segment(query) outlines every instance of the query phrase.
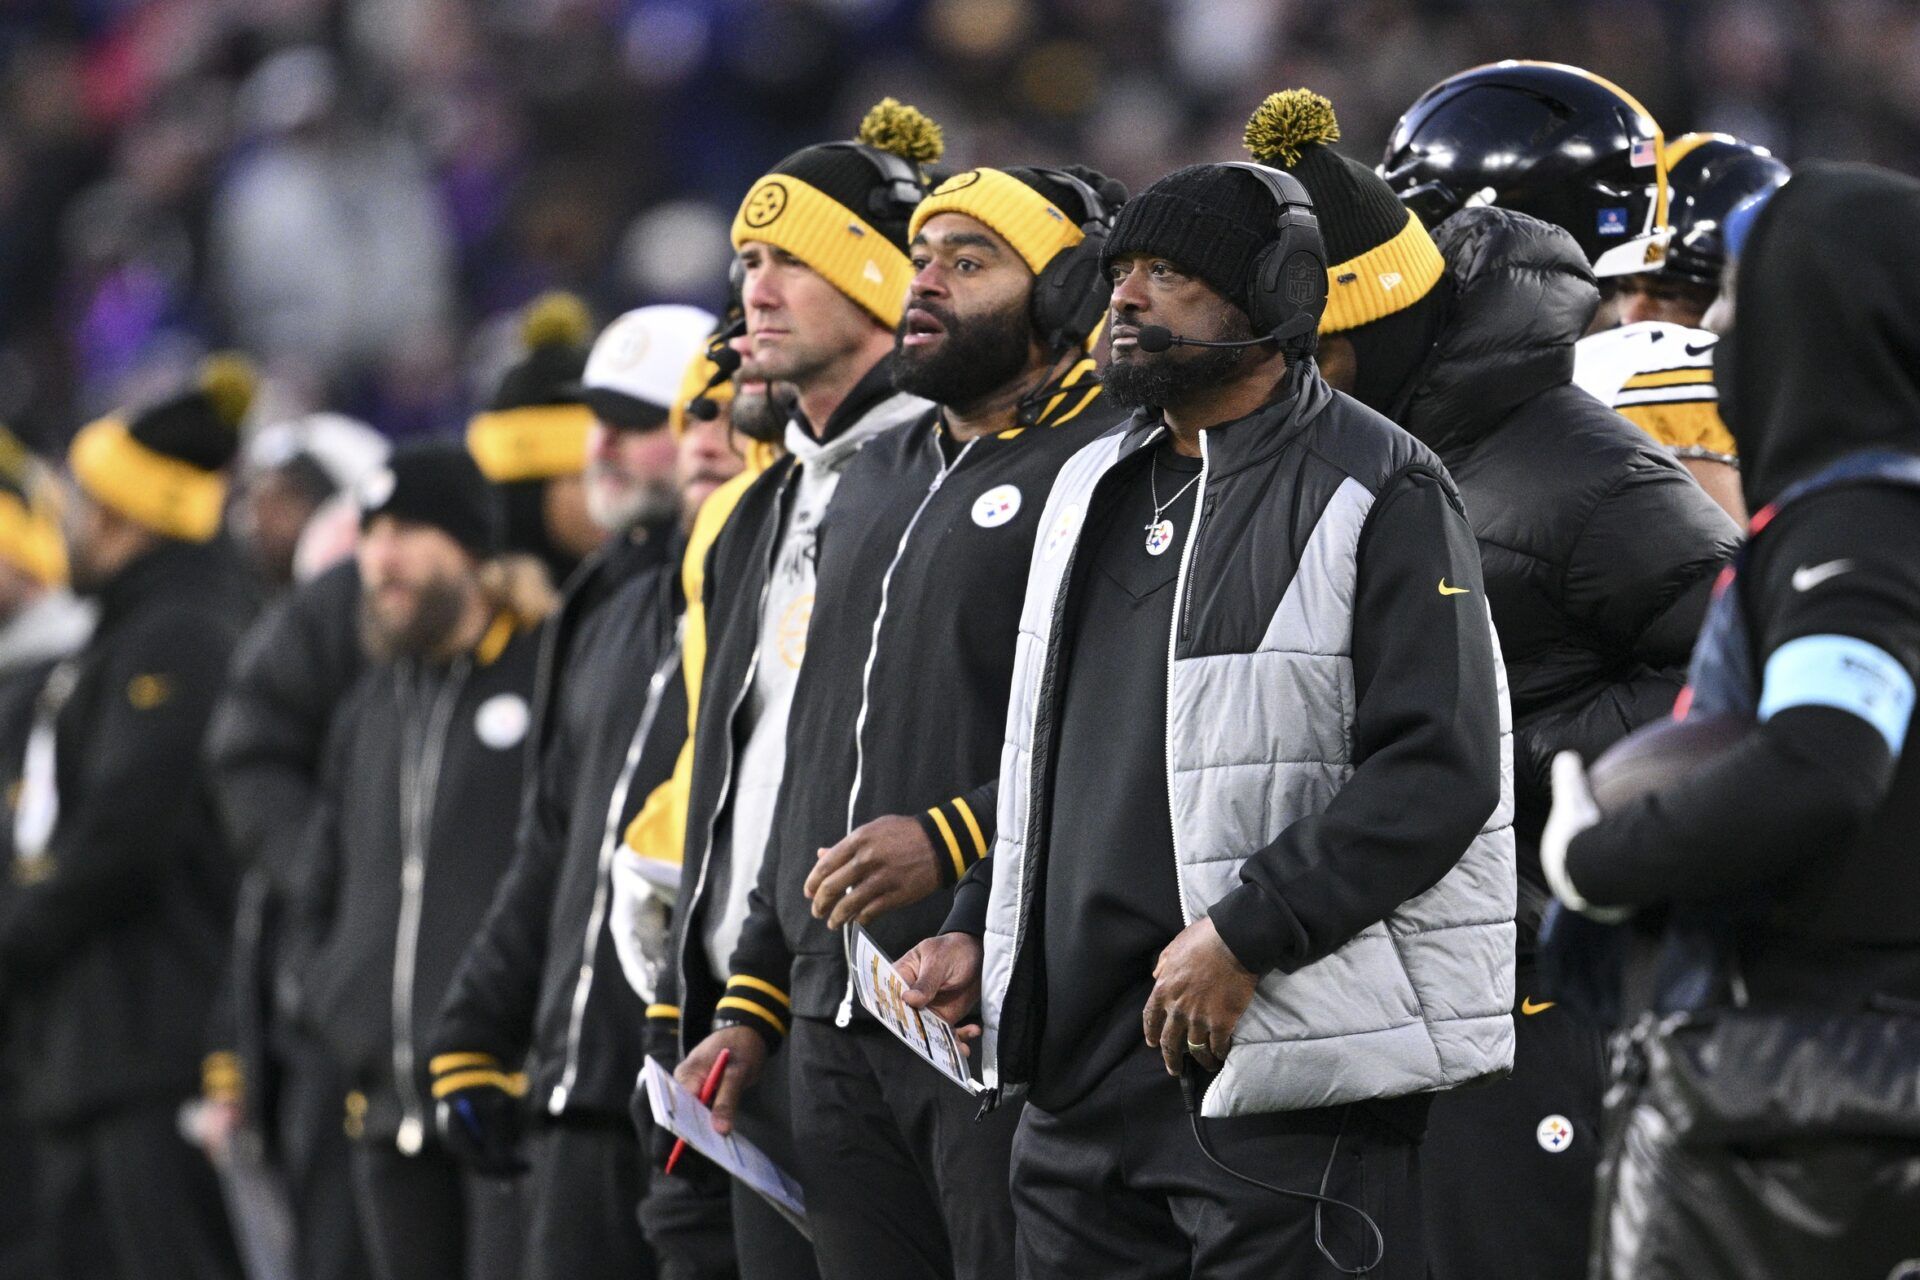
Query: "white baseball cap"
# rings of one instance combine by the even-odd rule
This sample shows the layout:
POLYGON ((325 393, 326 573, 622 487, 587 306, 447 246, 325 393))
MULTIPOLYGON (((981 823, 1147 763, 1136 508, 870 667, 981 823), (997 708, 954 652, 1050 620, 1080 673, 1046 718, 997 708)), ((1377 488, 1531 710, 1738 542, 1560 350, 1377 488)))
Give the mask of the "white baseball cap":
POLYGON ((685 371, 695 355, 703 351, 716 323, 715 316, 697 307, 682 305, 653 305, 629 311, 611 323, 592 346, 582 377, 583 397, 599 416, 617 426, 636 417, 651 420, 657 415, 661 424, 679 392, 685 371))

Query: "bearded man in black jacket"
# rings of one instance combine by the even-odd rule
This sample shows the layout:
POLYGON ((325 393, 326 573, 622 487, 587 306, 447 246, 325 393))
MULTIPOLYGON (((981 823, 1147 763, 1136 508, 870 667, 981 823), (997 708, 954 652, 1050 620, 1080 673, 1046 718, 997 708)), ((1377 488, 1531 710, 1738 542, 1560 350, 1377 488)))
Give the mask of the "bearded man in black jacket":
POLYGON ((1490 606, 1507 665, 1513 710, 1521 903, 1515 1074, 1505 1082, 1436 1100, 1423 1154, 1433 1272, 1441 1280, 1502 1276, 1570 1280, 1583 1276, 1604 1079, 1604 1031, 1544 999, 1531 962, 1539 915, 1549 897, 1537 850, 1548 805, 1547 769, 1556 751, 1574 749, 1589 757, 1672 708, 1715 576, 1737 543, 1738 529, 1665 449, 1571 382, 1575 345, 1600 302, 1591 271, 1570 234, 1523 214, 1496 208, 1464 209, 1430 234, 1374 172, 1332 151, 1339 127, 1325 98, 1295 89, 1269 98, 1248 125, 1249 150, 1295 174, 1312 194, 1330 247, 1329 306, 1321 328, 1322 367, 1330 381, 1390 417, 1439 455, 1455 480, 1480 547, 1490 606))
POLYGON ((432 1136, 427 1036, 440 1001, 510 859, 522 781, 540 622, 551 609, 551 589, 536 562, 500 560, 501 523, 495 495, 466 451, 449 443, 403 449, 362 487, 363 533, 358 549, 363 631, 373 659, 334 719, 323 775, 324 809, 312 832, 309 926, 323 939, 303 996, 304 1014, 325 1039, 353 1091, 346 1100, 359 1213, 376 1274, 383 1280, 440 1280, 517 1275, 519 1226, 512 1187, 467 1176, 432 1136))
MULTIPOLYGON (((994 828, 999 753, 1027 563, 1044 496, 1063 462, 1119 417, 1102 394, 1084 346, 1104 315, 1107 293, 1097 254, 1126 190, 1090 169, 967 170, 936 188, 912 215, 909 257, 914 272, 896 337, 894 384, 938 406, 872 441, 849 467, 821 525, 816 602, 788 728, 787 758, 806 763, 783 777, 769 848, 733 960, 732 975, 792 993, 792 1070, 811 1085, 794 1118, 798 1167, 822 1274, 948 1277, 1010 1274, 1013 1226, 1005 1186, 1016 1108, 973 1126, 974 1103, 853 1008, 844 927, 858 921, 895 955, 937 931, 959 877, 988 853, 994 828)), ((680 1073, 696 1087, 718 1051, 730 1050, 736 1063, 715 1109, 723 1117, 782 1036, 766 1021, 718 1030, 690 1054, 680 1073)))

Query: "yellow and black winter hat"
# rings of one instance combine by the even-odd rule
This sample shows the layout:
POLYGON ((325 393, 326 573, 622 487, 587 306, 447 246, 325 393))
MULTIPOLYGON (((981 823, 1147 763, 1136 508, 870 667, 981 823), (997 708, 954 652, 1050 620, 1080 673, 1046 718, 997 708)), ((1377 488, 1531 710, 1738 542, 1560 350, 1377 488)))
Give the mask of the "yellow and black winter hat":
POLYGON ((1270 94, 1252 114, 1245 129, 1245 146, 1255 161, 1290 172, 1310 194, 1327 251, 1330 291, 1319 331, 1332 334, 1377 321, 1427 298, 1443 273, 1445 264, 1426 229, 1373 170, 1330 149, 1341 132, 1330 100, 1303 88, 1270 94))
POLYGON ((1245 146, 1256 161, 1292 173, 1306 189, 1313 202, 1329 260, 1327 301, 1319 333, 1344 335, 1353 345, 1356 357, 1355 397, 1378 411, 1390 413, 1431 349, 1444 319, 1443 295, 1437 290, 1446 266, 1427 229, 1375 171, 1330 149, 1341 133, 1331 102, 1304 88, 1272 94, 1252 113, 1245 130, 1245 146))
POLYGON ((0 425, 0 558, 45 586, 58 586, 67 580, 67 558, 59 518, 59 506, 48 470, 11 431, 0 425))
POLYGON ((252 402, 257 382, 250 363, 235 354, 216 354, 202 364, 195 387, 131 415, 113 414, 82 427, 70 445, 67 462, 77 484, 87 496, 155 534, 182 541, 207 543, 220 529, 227 490, 226 471, 239 451, 239 426, 252 402))
POLYGON ((585 403, 582 382, 593 324, 587 306, 575 295, 557 291, 540 295, 524 309, 521 321, 522 358, 506 371, 487 410, 469 421, 467 445, 485 478, 496 484, 535 482, 580 473, 585 466, 592 415, 585 403))
POLYGON ((1082 190, 1061 179, 1058 173, 1069 172, 1097 196, 1108 216, 1116 214, 1127 198, 1126 186, 1089 168, 1073 167, 1058 171, 1026 166, 1000 169, 982 168, 958 172, 937 185, 915 210, 909 224, 909 241, 931 218, 948 212, 966 214, 991 228, 1009 244, 1035 274, 1042 272, 1060 252, 1076 247, 1086 239, 1082 227, 1094 215, 1082 190))
POLYGON ((731 240, 736 249, 751 241, 765 242, 796 256, 889 329, 898 324, 913 271, 907 257, 909 219, 931 181, 926 167, 939 159, 945 149, 940 127, 917 109, 888 97, 868 111, 853 142, 814 144, 787 157, 751 188, 732 223, 731 240))

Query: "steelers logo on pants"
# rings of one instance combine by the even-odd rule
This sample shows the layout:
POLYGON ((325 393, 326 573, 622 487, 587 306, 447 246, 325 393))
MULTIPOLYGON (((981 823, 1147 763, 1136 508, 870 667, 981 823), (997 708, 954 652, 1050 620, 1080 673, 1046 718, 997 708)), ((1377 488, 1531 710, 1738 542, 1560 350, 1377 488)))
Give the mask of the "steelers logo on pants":
POLYGON ((1555 1114, 1547 1116, 1540 1121, 1536 1129, 1536 1139, 1543 1150, 1556 1154, 1566 1151, 1572 1143, 1575 1133, 1569 1121, 1563 1116, 1555 1114))

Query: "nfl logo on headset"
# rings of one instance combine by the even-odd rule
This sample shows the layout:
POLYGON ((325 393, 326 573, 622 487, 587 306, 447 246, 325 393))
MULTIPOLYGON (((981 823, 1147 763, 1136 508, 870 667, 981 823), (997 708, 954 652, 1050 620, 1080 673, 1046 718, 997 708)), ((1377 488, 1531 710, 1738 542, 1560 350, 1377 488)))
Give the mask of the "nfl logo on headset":
POLYGON ((1627 234, 1627 208, 1618 206, 1602 208, 1597 213, 1597 234, 1604 236, 1619 236, 1627 234))
POLYGON ((1285 285, 1287 297, 1294 305, 1304 307, 1310 305, 1315 299, 1320 282, 1325 273, 1315 260, 1303 254, 1296 254, 1288 261, 1285 285))

